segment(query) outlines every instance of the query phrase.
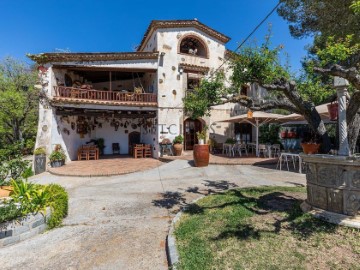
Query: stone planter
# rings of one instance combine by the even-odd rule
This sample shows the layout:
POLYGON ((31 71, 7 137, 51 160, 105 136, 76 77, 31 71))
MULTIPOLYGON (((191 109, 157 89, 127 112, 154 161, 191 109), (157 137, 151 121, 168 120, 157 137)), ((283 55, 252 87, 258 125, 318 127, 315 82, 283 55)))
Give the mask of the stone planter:
POLYGON ((46 155, 44 154, 40 154, 42 155, 35 155, 34 163, 34 167, 35 175, 40 174, 40 173, 45 172, 46 168, 46 155))
POLYGON ((64 165, 65 165, 65 160, 58 160, 54 161, 51 161, 50 163, 51 167, 60 167, 64 165))
POLYGON ((193 153, 194 161, 196 167, 203 167, 208 166, 209 162, 209 145, 207 144, 199 145, 201 144, 195 144, 193 149, 193 153))
POLYGON ((304 153, 307 154, 317 154, 319 150, 320 146, 320 144, 312 143, 302 143, 301 145, 304 153))
POLYGON ((343 156, 319 155, 308 155, 300 154, 301 158, 305 161, 306 165, 307 196, 306 203, 308 206, 331 212, 351 216, 359 215, 360 203, 360 160, 352 160, 343 156))
POLYGON ((175 153, 176 156, 180 156, 182 155, 183 145, 178 143, 173 145, 175 153))

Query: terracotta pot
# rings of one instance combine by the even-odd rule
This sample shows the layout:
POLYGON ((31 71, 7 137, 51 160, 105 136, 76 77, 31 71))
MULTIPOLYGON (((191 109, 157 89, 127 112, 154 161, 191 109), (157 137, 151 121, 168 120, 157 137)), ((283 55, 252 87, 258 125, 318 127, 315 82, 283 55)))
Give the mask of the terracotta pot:
POLYGON ((181 156, 182 153, 183 145, 178 143, 173 145, 175 151, 175 155, 177 156, 181 156))
POLYGON ((332 103, 328 105, 327 105, 330 118, 330 120, 334 121, 338 119, 338 103, 332 103))
POLYGON ((195 144, 193 148, 193 153, 195 165, 197 167, 203 167, 208 166, 209 162, 209 145, 207 144, 199 145, 201 144, 195 144))
POLYGON ((312 143, 302 143, 301 145, 303 149, 303 152, 306 154, 317 154, 319 150, 320 146, 320 144, 312 143))
POLYGON ((13 191, 13 187, 11 186, 0 186, 0 197, 9 197, 11 192, 13 191))
POLYGON ((283 139, 287 137, 287 132, 286 131, 282 131, 281 134, 281 138, 283 138, 283 139))

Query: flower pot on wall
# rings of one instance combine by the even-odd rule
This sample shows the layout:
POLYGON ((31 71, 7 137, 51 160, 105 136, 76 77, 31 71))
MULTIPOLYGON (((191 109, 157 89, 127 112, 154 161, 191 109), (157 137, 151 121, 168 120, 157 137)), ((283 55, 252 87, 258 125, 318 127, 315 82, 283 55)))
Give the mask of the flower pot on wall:
POLYGON ((55 160, 57 161, 51 161, 50 163, 52 168, 53 167, 60 167, 64 165, 65 164, 65 160, 55 160))
POLYGON ((332 103, 327 105, 330 118, 330 120, 334 121, 338 119, 338 103, 332 103))
POLYGON ((0 197, 9 197, 11 192, 13 191, 13 187, 11 186, 0 186, 0 197))
POLYGON ((301 145, 303 149, 303 152, 306 154, 317 154, 319 150, 320 146, 320 144, 312 143, 302 143, 301 145))
POLYGON ((39 174, 43 172, 45 172, 46 168, 46 156, 45 154, 41 154, 39 155, 35 155, 35 161, 34 165, 35 175, 39 174))
POLYGON ((282 139, 288 138, 287 137, 287 131, 282 131, 281 134, 280 134, 282 139))
POLYGON ((207 144, 199 145, 201 144, 195 144, 193 149, 193 153, 194 161, 196 167, 203 167, 208 166, 209 162, 209 145, 207 144))
POLYGON ((182 152, 183 146, 182 144, 177 143, 173 145, 175 151, 175 155, 177 156, 181 156, 182 152))

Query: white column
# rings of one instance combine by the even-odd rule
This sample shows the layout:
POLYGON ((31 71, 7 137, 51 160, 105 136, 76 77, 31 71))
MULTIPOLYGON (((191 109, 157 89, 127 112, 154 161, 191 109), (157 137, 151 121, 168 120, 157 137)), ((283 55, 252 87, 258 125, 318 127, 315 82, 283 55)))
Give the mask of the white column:
POLYGON ((338 105, 339 103, 338 110, 339 131, 339 148, 338 155, 345 156, 349 156, 350 154, 349 146, 348 141, 347 127, 346 116, 346 98, 347 90, 345 87, 341 89, 338 88, 337 91, 338 105))

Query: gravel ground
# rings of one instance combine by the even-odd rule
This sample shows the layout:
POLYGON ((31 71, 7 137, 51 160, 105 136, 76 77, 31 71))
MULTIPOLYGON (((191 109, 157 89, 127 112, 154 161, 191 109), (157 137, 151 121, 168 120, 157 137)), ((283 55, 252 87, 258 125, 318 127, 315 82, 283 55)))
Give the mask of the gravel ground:
POLYGON ((201 196, 234 187, 256 186, 263 185, 305 185, 305 175, 260 167, 242 165, 232 166, 213 165, 203 168, 192 167, 187 160, 177 160, 147 171, 120 176, 87 178, 83 177, 63 177, 51 175, 46 173, 34 177, 30 180, 40 183, 58 183, 67 188, 70 197, 69 214, 62 227, 47 232, 12 246, 0 249, 0 269, 158 269, 167 269, 167 262, 165 248, 165 242, 171 220, 179 207, 201 196))

